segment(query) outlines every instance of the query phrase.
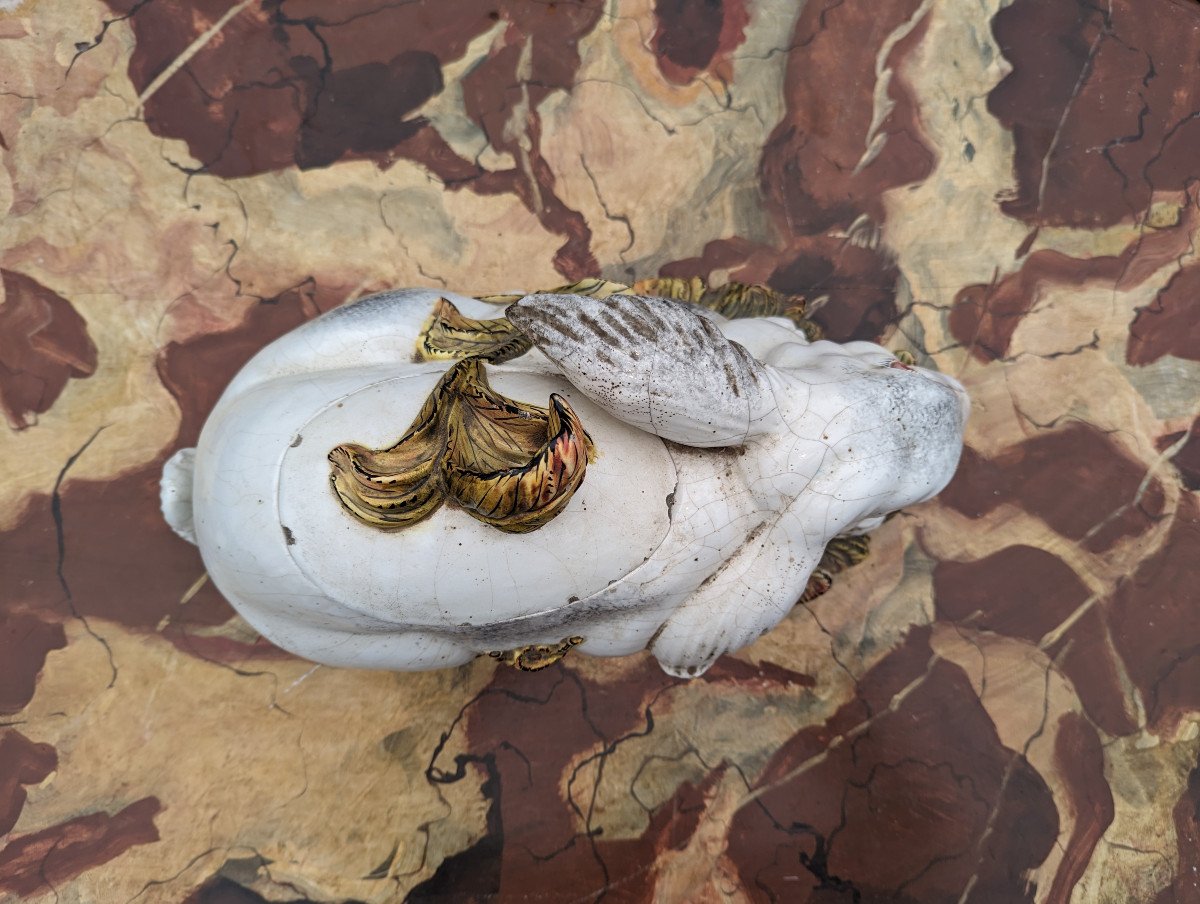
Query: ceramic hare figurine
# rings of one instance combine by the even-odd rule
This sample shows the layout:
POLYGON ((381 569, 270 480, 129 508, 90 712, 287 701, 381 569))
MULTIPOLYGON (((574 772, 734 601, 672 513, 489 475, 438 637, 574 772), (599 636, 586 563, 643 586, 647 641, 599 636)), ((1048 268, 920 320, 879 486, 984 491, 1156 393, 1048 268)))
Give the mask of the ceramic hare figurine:
POLYGON ((831 539, 870 531, 891 512, 933 497, 950 480, 958 460, 969 402, 954 379, 909 365, 874 343, 812 341, 782 317, 727 318, 701 307, 594 281, 566 291, 484 300, 424 288, 387 292, 330 312, 268 345, 235 377, 214 409, 195 449, 182 450, 165 465, 163 511, 176 532, 198 544, 213 582, 248 621, 272 642, 309 659, 340 666, 414 670, 454 666, 486 652, 532 669, 571 649, 613 657, 648 648, 671 675, 694 676, 775 626, 797 602, 831 539))

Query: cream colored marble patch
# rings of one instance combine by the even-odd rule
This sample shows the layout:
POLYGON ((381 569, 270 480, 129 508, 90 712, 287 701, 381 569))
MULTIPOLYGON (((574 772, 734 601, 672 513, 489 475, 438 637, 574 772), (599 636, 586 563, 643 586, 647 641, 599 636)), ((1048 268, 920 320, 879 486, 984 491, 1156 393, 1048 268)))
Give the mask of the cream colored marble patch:
MULTIPOLYGON (((1155 417, 1162 419, 1167 432, 1183 430, 1199 415, 1195 387, 1200 385, 1200 363, 1168 355, 1148 365, 1125 367, 1123 373, 1136 393, 1146 400, 1155 417)), ((1109 350, 1110 358, 1116 358, 1119 365, 1124 360, 1124 347, 1109 350)))
MULTIPOLYGON (((455 290, 471 294, 486 294, 519 289, 527 291, 532 287, 551 287, 563 284, 564 277, 551 265, 554 254, 565 240, 565 236, 547 232, 522 203, 512 195, 482 197, 465 190, 443 195, 445 207, 456 227, 468 240, 467 249, 457 267, 449 271, 458 279, 449 283, 455 290)), ((436 260, 425 264, 424 268, 441 267, 436 260)))
MULTIPOLYGON (((99 370, 87 380, 72 380, 53 408, 30 430, 0 434, 0 456, 21 462, 21 479, 0 486, 0 530, 16 522, 31 492, 49 492, 62 465, 102 423, 112 425, 71 471, 75 478, 105 479, 149 460, 172 438, 178 417, 155 371, 155 354, 165 343, 236 326, 256 297, 271 297, 311 276, 324 288, 345 297, 392 286, 446 283, 472 292, 555 284, 562 279, 549 263, 564 237, 547 232, 514 196, 479 196, 466 189, 445 193, 423 168, 402 160, 385 171, 366 161, 306 172, 288 171, 228 181, 180 170, 199 167, 182 142, 160 140, 133 118, 138 97, 126 74, 133 39, 127 25, 119 22, 110 27, 101 46, 81 55, 58 102, 15 111, 3 163, 8 179, 9 214, 0 225, 0 263, 36 279, 69 300, 85 317, 99 349, 99 370), (405 204, 423 205, 425 218, 438 228, 411 236, 396 224, 413 220, 405 204)), ((9 61, 35 58, 99 30, 93 6, 79 2, 75 13, 38 6, 25 40, 0 42, 0 51, 9 61)), ((59 98, 62 70, 31 62, 18 89, 59 98)))
POLYGON ((744 42, 731 56, 733 77, 728 86, 704 73, 682 86, 671 83, 660 73, 649 41, 655 28, 649 0, 623 0, 605 24, 581 41, 582 64, 572 94, 555 94, 540 106, 545 128, 541 148, 559 180, 557 190, 567 205, 584 213, 594 230, 593 249, 603 272, 615 278, 654 275, 663 263, 694 254, 706 241, 734 235, 767 241, 772 236, 758 189, 757 164, 761 149, 784 112, 781 88, 786 55, 778 51, 791 34, 801 6, 754 6, 744 42))
MULTIPOLYGON (((933 4, 925 36, 897 73, 913 87, 925 141, 935 148, 937 161, 934 171, 921 184, 896 188, 883 195, 887 212, 882 241, 895 252, 916 304, 907 315, 919 318, 926 336, 926 347, 935 350, 954 344, 944 320, 958 290, 971 283, 988 283, 994 275, 1012 269, 1014 253, 1027 234, 1027 227, 996 212, 996 195, 1012 189, 1012 136, 986 110, 986 95, 1009 71, 990 31, 982 26, 1004 3, 990 0, 980 5, 961 2, 933 4)), ((956 349, 933 356, 943 370, 953 373, 962 369, 962 352, 956 349)))
MULTIPOLYGON (((1058 842, 1031 877, 1039 889, 1036 901, 1045 901, 1062 861, 1065 846, 1074 829, 1076 819, 1065 784, 1069 779, 1059 769, 1055 749, 1058 721, 1066 712, 1078 712, 1080 705, 1074 689, 1050 659, 1027 643, 991 633, 966 630, 949 625, 938 625, 933 631, 931 644, 939 655, 964 669, 998 733, 1001 743, 1015 754, 1022 754, 1047 783, 1059 816, 1058 842)), ((1003 789, 993 807, 1005 806, 1003 789)))
POLYGON ((685 847, 679 850, 669 848, 661 853, 656 861, 655 900, 663 902, 687 901, 696 904, 749 904, 753 899, 743 887, 736 866, 724 857, 729 828, 744 792, 743 779, 733 770, 728 770, 706 797, 704 810, 696 830, 689 838, 685 847))
POLYGON ((20 463, 21 479, 0 484, 0 529, 8 527, 19 517, 30 492, 48 493, 65 461, 102 425, 110 425, 72 471, 74 477, 107 478, 137 465, 156 453, 171 437, 178 417, 155 371, 159 321, 175 297, 208 279, 223 259, 221 249, 194 213, 186 210, 174 187, 182 177, 160 157, 161 142, 139 123, 125 121, 135 94, 124 73, 130 47, 127 33, 113 25, 103 45, 83 55, 64 83, 61 69, 31 62, 27 69, 19 61, 76 40, 93 27, 94 7, 74 3, 75 15, 64 5, 31 7, 28 39, 0 44, 0 52, 28 83, 23 89, 55 100, 28 110, 7 134, 10 147, 1 157, 12 187, 9 212, 0 223, 0 265, 28 275, 70 301, 85 319, 100 356, 97 372, 86 380, 71 380, 57 403, 26 431, 0 433, 0 458, 20 463))
POLYGON ((1196 764, 1200 746, 1196 739, 1146 748, 1139 745, 1137 736, 1111 740, 1105 746, 1105 775, 1114 797, 1115 819, 1098 844, 1072 897, 1074 904, 1127 904, 1131 901, 1153 900, 1161 888, 1174 877, 1178 842, 1175 823, 1170 817, 1174 805, 1186 791, 1188 773, 1196 764))
POLYGON ((1078 354, 1049 358, 1032 357, 1006 373, 1006 384, 1020 410, 1022 417, 1034 427, 1072 419, 1083 421, 1112 436, 1112 441, 1133 457, 1153 466, 1160 457, 1154 440, 1162 431, 1162 425, 1149 405, 1135 393, 1123 376, 1122 370, 1112 365, 1098 354, 1089 351, 1078 354), (1051 395, 1044 392, 1046 385, 1054 385, 1057 391, 1051 395))
POLYGON ((427 118, 441 136, 456 153, 468 160, 478 159, 482 166, 492 171, 515 168, 516 162, 511 154, 496 151, 490 144, 482 128, 467 114, 461 80, 474 67, 483 61, 498 42, 508 27, 507 22, 501 20, 469 42, 463 55, 457 59, 442 62, 443 90, 432 97, 414 114, 427 118))
POLYGON ((1121 345, 1128 334, 1128 325, 1134 315, 1135 302, 1145 303, 1148 288, 1151 293, 1166 283, 1170 274, 1159 272, 1152 287, 1141 287, 1133 292, 1117 292, 1110 283, 1088 284, 1079 287, 1043 283, 1036 289, 1031 309, 1020 320, 1013 334, 1005 361, 1013 361, 1026 356, 1040 357, 1049 359, 1100 352, 1100 346, 1121 345))
MULTIPOLYGON (((592 812, 591 829, 603 828, 603 839, 638 838, 649 825, 650 811, 670 800, 681 781, 697 782, 724 761, 731 764, 730 773, 740 786, 739 796, 743 797, 772 753, 804 726, 822 723, 832 713, 833 703, 818 700, 811 690, 798 685, 760 691, 752 695, 714 692, 699 681, 666 691, 653 706, 654 730, 649 736, 628 738, 603 760, 603 772, 597 759, 577 773, 570 793, 583 812, 592 812), (752 732, 746 730, 747 723, 755 725, 752 732)), ((598 750, 582 750, 564 770, 563 799, 567 799, 566 779, 580 764, 598 750)), ((577 821, 576 832, 586 832, 586 825, 577 821)))
POLYGON ((459 291, 496 291, 496 285, 552 285, 563 280, 548 263, 564 237, 548 232, 514 195, 482 196, 465 189, 446 192, 422 167, 400 160, 384 171, 370 161, 355 161, 328 168, 303 171, 292 169, 234 180, 195 179, 188 195, 225 226, 239 247, 231 268, 245 295, 270 297, 310 275, 320 284, 348 288, 365 279, 377 287, 420 286, 440 278, 459 291), (422 224, 422 218, 433 227, 428 233, 409 232, 398 225, 404 222, 422 224), (418 216, 405 208, 415 206, 418 216))
POLYGON ((920 519, 923 506, 919 506, 910 514, 898 515, 892 521, 871 534, 871 553, 862 563, 836 576, 831 591, 797 608, 790 616, 790 620, 811 620, 816 629, 828 642, 827 656, 833 657, 836 668, 833 674, 841 680, 851 676, 861 676, 898 644, 913 625, 927 623, 931 617, 926 581, 917 580, 923 587, 916 593, 906 586, 906 552, 914 538, 911 521, 920 519))
POLYGON ((101 623, 94 626, 110 644, 118 672, 113 686, 102 648, 72 625, 66 649, 52 653, 21 730, 33 740, 51 743, 71 766, 33 790, 16 830, 19 834, 48 827, 91 808, 112 812, 148 794, 165 803, 154 821, 162 842, 137 847, 71 881, 78 901, 130 900, 149 882, 157 882, 138 901, 177 901, 227 859, 259 854, 271 860, 270 881, 330 896, 386 903, 431 874, 445 854, 472 844, 484 830, 485 806, 476 780, 432 787, 425 779, 426 758, 463 704, 487 682, 495 666, 489 660, 461 670, 408 674, 321 669, 299 660, 240 663, 239 670, 185 655, 164 641, 101 623), (363 880, 389 853, 398 845, 393 880, 363 880), (429 823, 429 854, 423 858, 424 837, 417 827, 429 823), (384 742, 401 731, 405 738, 384 742))
POLYGON ((686 140, 648 119, 637 96, 618 83, 582 80, 569 99, 554 97, 541 106, 547 127, 541 149, 560 180, 558 191, 566 204, 582 211, 591 223, 609 223, 592 246, 603 270, 660 253, 672 242, 670 231, 683 200, 691 194, 692 186, 712 169, 714 136, 710 122, 693 127, 686 140), (600 120, 579 111, 605 109, 611 118, 600 120), (608 218, 615 215, 628 217, 629 229, 608 218), (665 158, 674 161, 669 168, 654 165, 665 158))

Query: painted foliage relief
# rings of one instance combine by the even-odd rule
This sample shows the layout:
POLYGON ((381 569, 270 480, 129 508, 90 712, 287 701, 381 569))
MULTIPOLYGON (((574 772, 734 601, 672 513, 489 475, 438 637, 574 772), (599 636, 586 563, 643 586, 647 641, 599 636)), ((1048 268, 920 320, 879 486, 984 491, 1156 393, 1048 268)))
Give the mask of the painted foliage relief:
POLYGON ((914 901, 1200 901, 1200 346, 1200 197, 1200 6, 1181 0, 804 0, 465 0, 459 3, 289 0, 10 0, 0 13, 0 533, 0 899, 44 901, 914 901), (937 501, 898 514, 873 536, 870 554, 759 641, 690 683, 665 676, 647 655, 609 661, 570 656, 527 673, 484 657, 457 670, 408 675, 315 668, 264 643, 207 583, 195 549, 174 536, 158 514, 157 479, 167 456, 191 444, 226 381, 263 344, 324 311, 377 289, 419 285, 480 295, 590 279, 762 284, 795 299, 827 339, 872 339, 962 380, 975 403, 959 474, 937 501))

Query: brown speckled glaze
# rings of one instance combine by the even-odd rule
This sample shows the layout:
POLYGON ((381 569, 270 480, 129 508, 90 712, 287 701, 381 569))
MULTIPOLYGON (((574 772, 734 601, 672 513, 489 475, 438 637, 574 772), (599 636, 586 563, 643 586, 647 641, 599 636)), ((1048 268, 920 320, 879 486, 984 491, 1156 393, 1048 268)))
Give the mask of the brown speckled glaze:
POLYGON ((0 901, 280 901, 1051 902, 1200 902, 1200 259, 1199 6, 1182 0, 804 0, 415 0, 411 2, 26 0, 0 13, 0 495, 0 901), (690 683, 666 677, 646 655, 606 661, 576 655, 529 673, 482 658, 460 670, 406 675, 316 668, 263 642, 206 581, 199 556, 161 521, 156 487, 163 460, 195 438, 226 381, 270 339, 348 300, 388 286, 427 285, 478 294, 563 284, 591 275, 628 283, 657 276, 762 283, 800 298, 829 339, 874 339, 962 379, 975 403, 959 474, 938 500, 891 518, 873 537, 871 556, 757 642, 690 683))

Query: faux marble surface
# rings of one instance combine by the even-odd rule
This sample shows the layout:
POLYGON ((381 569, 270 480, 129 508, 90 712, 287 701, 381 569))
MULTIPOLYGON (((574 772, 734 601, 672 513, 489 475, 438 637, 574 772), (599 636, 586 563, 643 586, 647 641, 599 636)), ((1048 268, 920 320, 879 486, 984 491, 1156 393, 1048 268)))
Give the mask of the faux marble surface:
POLYGON ((0 18, 0 408, 0 899, 67 902, 435 901, 1200 902, 1200 355, 1200 197, 1200 6, 1177 0, 342 0, 5 0, 0 18), (319 312, 385 286, 434 285, 480 293, 548 286, 595 274, 626 282, 659 274, 764 283, 804 297, 831 339, 876 338, 964 381, 975 405, 960 473, 938 501, 906 511, 877 532, 871 557, 757 643, 692 683, 666 678, 649 658, 584 659, 525 675, 484 659, 455 671, 404 675, 315 668, 261 642, 205 581, 197 551, 172 535, 156 511, 160 463, 195 436, 224 382, 263 343, 319 312))

